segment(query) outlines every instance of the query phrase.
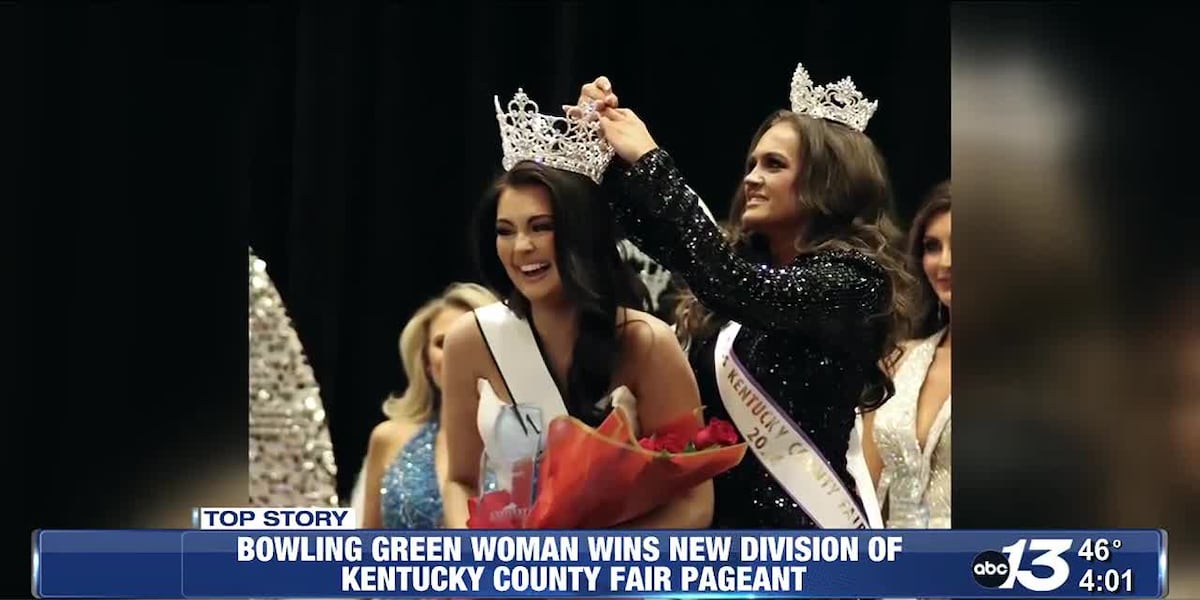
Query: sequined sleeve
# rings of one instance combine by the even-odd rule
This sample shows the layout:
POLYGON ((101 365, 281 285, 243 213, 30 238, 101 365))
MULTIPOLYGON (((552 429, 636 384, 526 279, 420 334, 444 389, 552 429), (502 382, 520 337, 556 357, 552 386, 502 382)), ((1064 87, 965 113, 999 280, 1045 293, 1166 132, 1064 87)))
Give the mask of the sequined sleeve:
POLYGON ((792 330, 825 325, 839 329, 847 316, 871 314, 879 309, 886 296, 888 280, 877 263, 861 253, 849 250, 831 250, 808 255, 785 267, 777 268, 748 261, 735 253, 716 224, 705 213, 697 194, 690 189, 666 152, 657 148, 618 174, 615 193, 609 194, 618 221, 639 248, 682 277, 701 302, 723 318, 731 319, 751 327, 776 330, 792 330))

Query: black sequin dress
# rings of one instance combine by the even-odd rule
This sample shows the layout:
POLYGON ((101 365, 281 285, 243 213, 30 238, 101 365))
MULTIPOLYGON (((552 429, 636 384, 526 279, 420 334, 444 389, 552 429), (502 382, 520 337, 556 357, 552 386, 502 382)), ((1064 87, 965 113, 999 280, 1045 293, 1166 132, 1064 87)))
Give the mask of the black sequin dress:
MULTIPOLYGON (((701 209, 698 196, 689 189, 667 153, 659 148, 624 170, 613 167, 614 193, 608 194, 621 227, 639 247, 685 281, 701 302, 720 318, 743 324, 733 348, 762 386, 792 416, 823 453, 849 490, 856 490, 855 481, 846 468, 846 456, 857 404, 869 377, 876 368, 886 334, 885 324, 868 318, 885 308, 890 296, 889 279, 879 264, 865 255, 851 250, 828 250, 804 255, 786 267, 776 268, 738 256, 701 209)), ((713 529, 808 529, 817 527, 750 451, 740 465, 714 480, 716 500, 713 529)), ((712 339, 694 340, 689 351, 708 417, 730 418, 717 392, 712 339)))

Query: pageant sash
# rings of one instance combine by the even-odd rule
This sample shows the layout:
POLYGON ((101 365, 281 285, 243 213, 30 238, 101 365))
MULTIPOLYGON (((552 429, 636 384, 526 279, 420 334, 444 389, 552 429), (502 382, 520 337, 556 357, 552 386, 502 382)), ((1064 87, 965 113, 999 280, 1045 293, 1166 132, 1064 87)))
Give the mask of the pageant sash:
POLYGON ((544 426, 557 417, 568 414, 564 400, 543 358, 529 322, 517 316, 504 303, 494 303, 474 310, 475 316, 486 344, 514 403, 518 408, 522 406, 536 406, 542 413, 542 422, 538 425, 544 433, 544 426))
POLYGON ((733 352, 733 342, 740 330, 740 324, 731 321, 718 336, 715 351, 715 359, 720 396, 731 418, 746 440, 747 444, 775 479, 815 523, 824 529, 860 529, 881 527, 873 486, 862 455, 860 429, 857 423, 851 435, 847 460, 850 473, 854 476, 864 504, 869 509, 864 511, 829 464, 827 459, 800 428, 762 388, 733 352))

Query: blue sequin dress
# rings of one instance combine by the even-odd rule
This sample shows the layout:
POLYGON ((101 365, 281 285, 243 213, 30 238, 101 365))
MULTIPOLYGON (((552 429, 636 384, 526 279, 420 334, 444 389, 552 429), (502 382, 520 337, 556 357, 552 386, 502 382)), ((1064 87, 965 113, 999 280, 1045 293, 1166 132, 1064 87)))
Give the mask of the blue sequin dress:
POLYGON ((439 422, 434 419, 421 426, 417 433, 407 442, 382 476, 380 505, 382 525, 388 529, 435 529, 441 527, 443 516, 443 506, 437 476, 435 457, 436 441, 439 429, 439 422))

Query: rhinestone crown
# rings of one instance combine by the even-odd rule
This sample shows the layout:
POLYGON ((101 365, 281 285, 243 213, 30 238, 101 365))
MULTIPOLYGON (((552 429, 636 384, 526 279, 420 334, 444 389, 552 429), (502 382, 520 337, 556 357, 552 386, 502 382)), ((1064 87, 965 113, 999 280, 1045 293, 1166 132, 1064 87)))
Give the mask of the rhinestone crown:
POLYGON ((598 119, 569 119, 540 113, 537 105, 519 88, 517 93, 507 104, 507 112, 503 111, 498 97, 493 97, 501 135, 503 151, 502 165, 507 171, 519 162, 528 160, 587 176, 598 184, 602 181, 603 175, 615 151, 600 132, 598 119))
POLYGON ((811 78, 802 64, 798 64, 794 73, 791 84, 790 98, 792 112, 839 122, 861 132, 865 130, 867 123, 877 109, 878 101, 867 101, 856 88, 850 77, 846 77, 836 83, 814 86, 811 78))

